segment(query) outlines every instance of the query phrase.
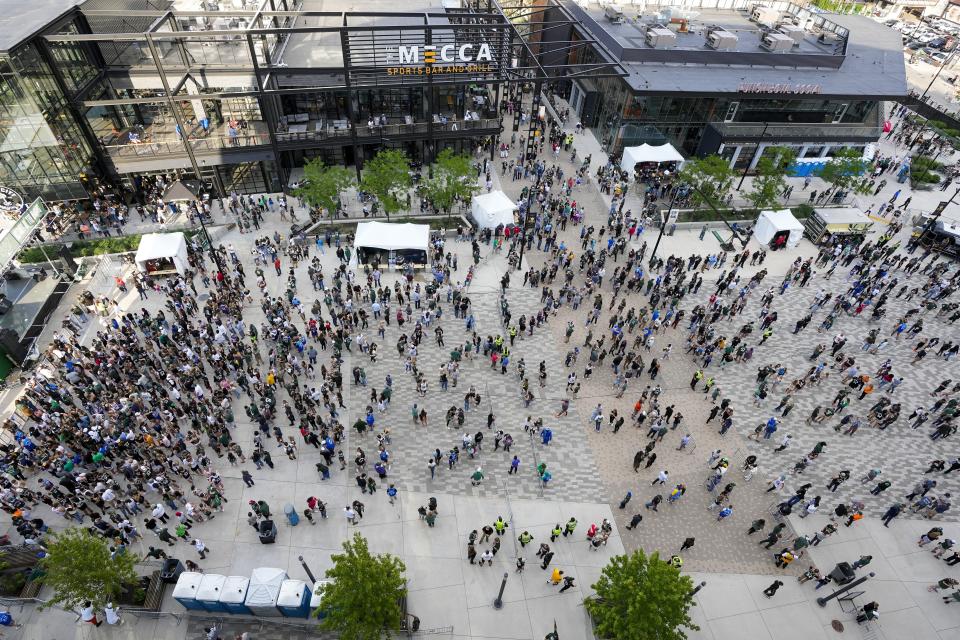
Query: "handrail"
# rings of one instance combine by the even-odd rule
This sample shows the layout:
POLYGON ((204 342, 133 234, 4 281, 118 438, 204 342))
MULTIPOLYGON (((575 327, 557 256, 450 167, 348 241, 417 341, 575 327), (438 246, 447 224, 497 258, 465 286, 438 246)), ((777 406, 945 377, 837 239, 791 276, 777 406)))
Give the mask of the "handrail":
MULTIPOLYGON (((349 129, 336 129, 328 125, 321 129, 298 132, 285 131, 276 133, 278 143, 316 142, 350 138, 354 132, 358 138, 378 139, 390 136, 428 133, 431 123, 421 121, 408 124, 392 124, 375 126, 357 125, 349 129)), ((136 143, 103 145, 104 150, 114 159, 133 159, 185 154, 184 141, 177 138, 165 139, 150 139, 136 143)), ((249 147, 264 147, 270 145, 269 133, 264 132, 232 137, 213 133, 208 137, 192 138, 187 139, 196 154, 219 150, 236 150, 249 147)), ((434 132, 447 133, 485 129, 499 129, 501 125, 499 118, 481 118, 477 120, 450 120, 445 124, 433 123, 434 132)), ((309 124, 315 126, 315 120, 309 124)))

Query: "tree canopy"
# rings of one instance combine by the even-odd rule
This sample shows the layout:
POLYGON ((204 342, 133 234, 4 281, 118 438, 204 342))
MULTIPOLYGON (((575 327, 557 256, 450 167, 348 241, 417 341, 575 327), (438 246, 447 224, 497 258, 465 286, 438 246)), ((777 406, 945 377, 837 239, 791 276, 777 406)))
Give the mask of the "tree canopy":
POLYGON ((41 567, 45 573, 44 584, 53 588, 53 596, 43 608, 59 605, 68 610, 77 610, 89 599, 95 608, 102 608, 121 593, 121 585, 134 583, 139 579, 134 568, 138 558, 129 553, 115 554, 112 558, 110 548, 105 540, 83 528, 73 527, 51 535, 46 546, 49 554, 41 560, 41 567))
POLYGON ((867 169, 869 163, 863 159, 862 152, 849 148, 845 148, 836 152, 832 159, 816 172, 816 175, 829 184, 833 190, 852 191, 860 193, 869 193, 869 188, 862 179, 862 175, 867 169))
POLYGON ((702 158, 692 158, 685 163, 679 174, 680 179, 691 186, 693 190, 691 197, 694 203, 699 204, 711 203, 715 206, 722 204, 732 185, 734 174, 727 161, 716 154, 702 158))
POLYGON ((296 195, 300 196, 311 206, 317 206, 326 209, 331 216, 335 216, 342 192, 355 184, 356 180, 352 171, 342 166, 325 166, 320 158, 315 158, 304 165, 304 183, 295 191, 296 195))
POLYGON ((765 149, 763 155, 758 159, 752 184, 752 190, 744 196, 758 209, 770 208, 779 205, 781 201, 781 194, 787 187, 786 180, 789 168, 796 161, 796 152, 789 147, 773 146, 765 149))
POLYGON ((689 608, 694 604, 691 594, 693 583, 689 576, 683 575, 669 563, 661 561, 657 552, 648 557, 641 549, 630 554, 614 556, 604 568, 598 581, 592 586, 597 595, 586 598, 584 604, 594 621, 598 637, 614 640, 685 640, 687 636, 683 628, 699 630, 689 615, 689 608))
POLYGON ((465 201, 480 189, 474 177, 472 164, 469 155, 455 154, 451 149, 445 148, 437 155, 436 160, 432 167, 432 177, 426 179, 423 184, 424 195, 440 210, 449 213, 452 207, 459 201, 465 201))
POLYGON ((404 576, 405 566, 400 559, 389 554, 371 555, 366 539, 354 532, 353 538, 342 543, 344 553, 331 555, 333 566, 326 571, 326 576, 331 582, 322 588, 321 605, 315 615, 326 612, 319 625, 325 630, 336 632, 342 640, 379 640, 399 629, 402 615, 398 601, 406 589, 404 576))
POLYGON ((360 188, 376 197, 387 215, 400 212, 406 206, 409 189, 411 185, 411 178, 409 172, 409 160, 404 152, 393 149, 382 149, 364 166, 360 183, 360 188))

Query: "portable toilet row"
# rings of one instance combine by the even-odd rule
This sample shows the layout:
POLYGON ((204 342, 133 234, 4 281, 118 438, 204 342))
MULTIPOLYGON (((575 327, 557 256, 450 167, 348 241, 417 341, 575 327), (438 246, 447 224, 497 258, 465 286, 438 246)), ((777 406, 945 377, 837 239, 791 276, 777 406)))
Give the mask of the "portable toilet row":
POLYGON ((267 616, 278 616, 308 618, 312 610, 319 607, 320 597, 316 587, 327 582, 322 581, 311 587, 303 581, 288 578, 287 573, 280 568, 255 568, 250 578, 191 572, 182 573, 173 592, 173 598, 188 610, 267 616))
POLYGON ((240 576, 225 576, 214 574, 204 574, 193 572, 184 572, 180 576, 173 592, 173 598, 188 610, 199 610, 211 612, 223 612, 239 614, 249 614, 251 610, 245 605, 250 579, 240 576))

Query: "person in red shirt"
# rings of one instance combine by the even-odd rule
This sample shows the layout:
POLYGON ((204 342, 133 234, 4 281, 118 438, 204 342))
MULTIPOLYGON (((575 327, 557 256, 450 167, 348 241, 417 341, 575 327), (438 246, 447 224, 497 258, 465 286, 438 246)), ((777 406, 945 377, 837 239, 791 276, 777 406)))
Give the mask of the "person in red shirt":
POLYGON ((277 257, 274 261, 274 265, 276 272, 277 276, 281 276, 282 275, 281 264, 279 257, 277 257))

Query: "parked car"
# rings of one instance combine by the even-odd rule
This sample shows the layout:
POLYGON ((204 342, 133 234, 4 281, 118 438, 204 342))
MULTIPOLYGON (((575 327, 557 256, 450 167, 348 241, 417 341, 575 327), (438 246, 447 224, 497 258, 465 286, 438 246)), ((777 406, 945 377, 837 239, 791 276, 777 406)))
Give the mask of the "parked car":
POLYGON ((948 59, 950 58, 951 54, 940 51, 935 51, 928 54, 927 61, 938 66, 945 64, 948 59))

